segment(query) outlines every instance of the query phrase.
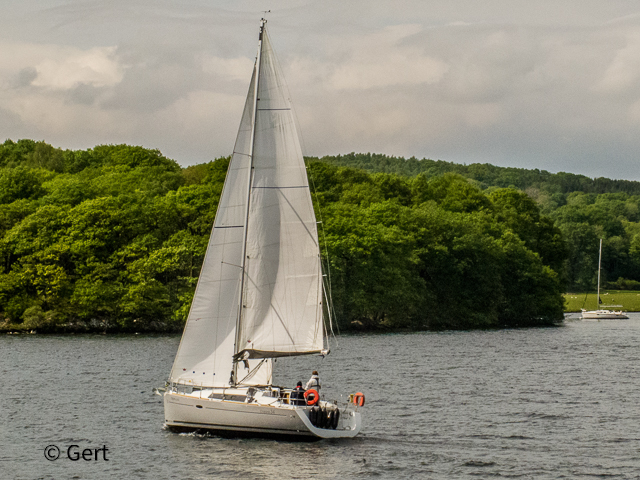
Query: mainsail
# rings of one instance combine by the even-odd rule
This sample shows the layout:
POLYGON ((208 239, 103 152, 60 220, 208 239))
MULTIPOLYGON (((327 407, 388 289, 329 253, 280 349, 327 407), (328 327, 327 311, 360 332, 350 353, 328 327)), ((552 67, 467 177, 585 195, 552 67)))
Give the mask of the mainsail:
MULTIPOLYGON (((265 384, 271 381, 271 362, 260 359, 322 352, 323 345, 322 275, 316 223, 304 161, 289 95, 263 23, 261 27, 258 53, 236 142, 189 316, 171 374, 171 381, 210 386, 225 386, 235 382, 230 376, 235 361, 245 360, 250 369, 259 368, 244 384, 265 384)), ((242 381, 242 374, 238 373, 238 381, 242 381)))

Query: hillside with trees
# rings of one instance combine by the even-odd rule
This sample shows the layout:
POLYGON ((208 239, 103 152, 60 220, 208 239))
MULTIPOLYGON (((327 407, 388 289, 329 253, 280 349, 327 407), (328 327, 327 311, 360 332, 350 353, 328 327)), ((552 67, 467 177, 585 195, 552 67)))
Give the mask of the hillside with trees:
POLYGON ((640 182, 625 180, 613 180, 606 178, 598 178, 592 179, 583 175, 561 172, 554 174, 544 170, 494 166, 490 164, 476 164, 464 165, 438 160, 395 157, 381 154, 360 154, 353 153, 345 155, 315 157, 309 158, 340 166, 346 166, 360 169, 373 173, 379 172, 388 173, 409 177, 423 175, 429 178, 447 173, 455 173, 472 180, 483 189, 490 187, 514 188, 525 190, 532 188, 541 190, 550 195, 577 192, 596 194, 609 193, 626 193, 630 195, 640 195, 640 182))
POLYGON ((599 239, 603 237, 603 285, 613 289, 640 290, 640 182, 602 178, 592 179, 582 175, 561 172, 553 174, 544 170, 500 167, 487 164, 461 165, 443 161, 409 159, 372 154, 353 154, 323 157, 317 160, 334 165, 358 168, 371 172, 391 173, 407 177, 423 176, 425 180, 452 173, 463 176, 487 194, 496 188, 513 188, 524 192, 535 201, 541 213, 552 220, 562 233, 568 254, 559 271, 565 290, 573 292, 583 292, 595 289, 599 239))
MULTIPOLYGON (((7 140, 0 148, 0 323, 5 329, 21 327, 41 331, 108 331, 181 330, 188 311, 229 162, 228 157, 184 169, 158 151, 125 145, 105 145, 82 151, 60 150, 43 142, 7 140)), ((366 171, 309 158, 308 166, 320 226, 322 259, 329 268, 335 317, 340 329, 458 329, 548 325, 562 319, 563 272, 570 254, 560 229, 531 196, 515 188, 486 188, 456 172, 428 176, 366 171)))

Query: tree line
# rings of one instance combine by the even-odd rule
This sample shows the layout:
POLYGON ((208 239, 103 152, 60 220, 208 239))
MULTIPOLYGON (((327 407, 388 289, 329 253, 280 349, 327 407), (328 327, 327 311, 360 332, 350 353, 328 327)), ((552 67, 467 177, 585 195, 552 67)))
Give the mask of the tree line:
MULTIPOLYGON (((562 319, 563 293, 576 242, 586 245, 590 240, 587 233, 570 237, 561 219, 584 223, 577 206, 597 205, 587 215, 587 225, 599 215, 602 199, 594 193, 564 194, 563 204, 540 188, 538 193, 509 186, 486 186, 455 171, 433 174, 365 170, 327 159, 308 158, 308 168, 320 230, 321 249, 331 288, 336 323, 340 329, 459 329, 549 325, 562 319)), ((183 168, 157 151, 129 145, 104 145, 77 151, 57 149, 43 142, 7 140, 0 148, 0 325, 55 331, 81 329, 121 331, 180 330, 187 316, 230 158, 183 168)), ((615 193, 608 208, 619 208, 620 194, 615 193)))
POLYGON ((344 155, 313 157, 313 159, 342 166, 347 166, 373 172, 392 173, 408 177, 423 175, 429 178, 447 173, 456 173, 471 180, 483 189, 490 187, 516 188, 522 190, 539 189, 550 195, 577 192, 598 194, 607 193, 626 193, 630 195, 640 195, 640 182, 625 180, 615 180, 601 177, 592 179, 583 175, 564 172, 552 173, 545 170, 495 166, 490 164, 475 164, 464 165, 438 160, 396 157, 382 154, 362 153, 352 153, 344 155))
POLYGON ((451 173, 459 174, 486 193, 496 188, 510 188, 523 191, 535 201, 541 213, 552 220, 562 233, 567 255, 560 268, 555 270, 560 274, 562 286, 569 292, 584 292, 594 290, 596 286, 599 239, 603 238, 602 285, 614 289, 640 290, 640 182, 602 178, 591 179, 583 175, 561 172, 553 174, 543 170, 502 167, 485 164, 460 165, 439 160, 393 157, 377 154, 353 154, 330 156, 315 159, 334 165, 355 167, 371 172, 381 172, 392 173, 406 177, 422 176, 427 180, 451 173))

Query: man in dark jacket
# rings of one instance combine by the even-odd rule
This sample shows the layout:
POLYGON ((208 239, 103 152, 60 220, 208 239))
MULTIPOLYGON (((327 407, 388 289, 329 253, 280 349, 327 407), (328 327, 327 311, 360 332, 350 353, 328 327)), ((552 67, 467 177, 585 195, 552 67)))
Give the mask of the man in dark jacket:
POLYGON ((292 391, 290 396, 291 404, 298 406, 303 406, 307 404, 304 398, 305 389, 302 386, 302 382, 298 381, 296 388, 292 391))

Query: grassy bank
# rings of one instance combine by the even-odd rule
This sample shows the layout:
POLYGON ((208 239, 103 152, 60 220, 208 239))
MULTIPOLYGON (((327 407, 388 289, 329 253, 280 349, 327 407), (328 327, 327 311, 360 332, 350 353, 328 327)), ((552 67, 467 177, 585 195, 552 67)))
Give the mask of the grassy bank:
MULTIPOLYGON (((616 307, 616 309, 633 312, 640 311, 640 291, 606 290, 601 290, 601 298, 603 306, 610 305, 622 305, 622 307, 616 307)), ((596 309, 597 304, 596 299, 596 292, 586 294, 584 293, 568 293, 564 295, 565 299, 565 312, 577 312, 584 308, 588 310, 596 309)))

